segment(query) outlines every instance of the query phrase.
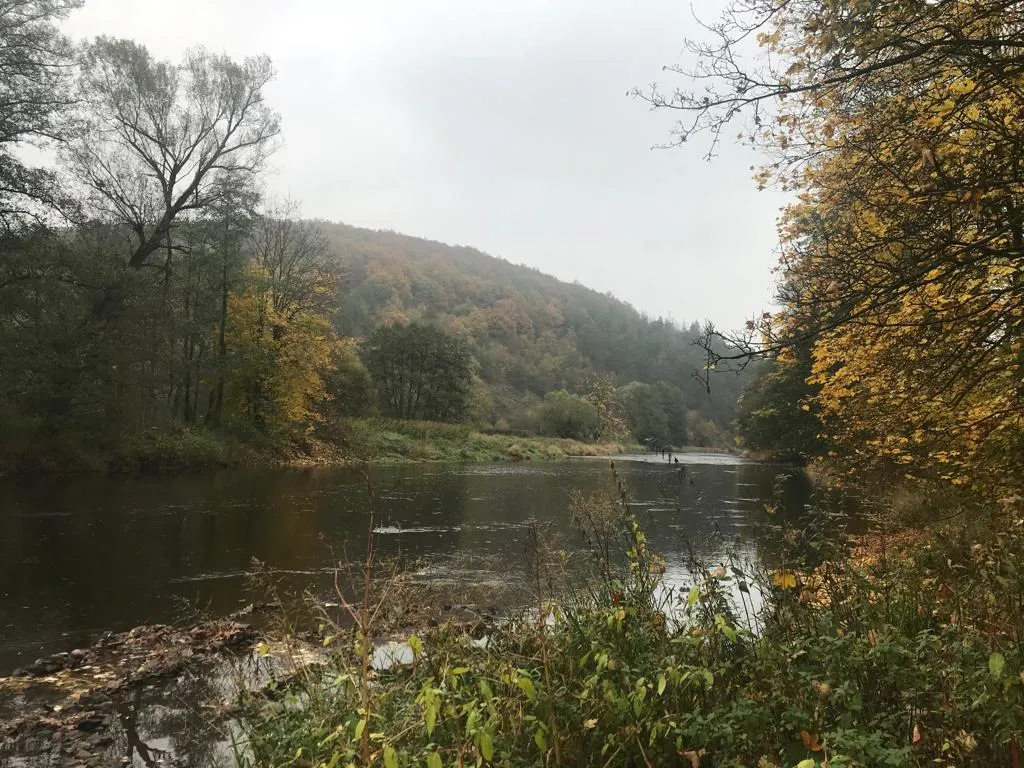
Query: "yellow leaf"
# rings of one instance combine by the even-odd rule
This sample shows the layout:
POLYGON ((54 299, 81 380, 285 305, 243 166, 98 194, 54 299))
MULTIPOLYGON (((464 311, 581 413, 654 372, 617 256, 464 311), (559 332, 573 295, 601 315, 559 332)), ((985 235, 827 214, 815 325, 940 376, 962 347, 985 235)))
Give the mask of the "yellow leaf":
POLYGON ((782 589, 795 589, 797 585, 797 579, 796 574, 786 571, 779 571, 774 574, 772 579, 774 584, 782 589))

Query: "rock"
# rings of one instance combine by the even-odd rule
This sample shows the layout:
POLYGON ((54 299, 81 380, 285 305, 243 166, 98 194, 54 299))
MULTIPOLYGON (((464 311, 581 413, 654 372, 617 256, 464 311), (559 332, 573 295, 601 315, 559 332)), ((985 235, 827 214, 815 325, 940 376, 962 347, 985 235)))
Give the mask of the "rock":
POLYGON ((114 740, 112 736, 107 733, 97 733, 90 737, 89 742, 93 747, 100 748, 106 747, 113 744, 114 740))
POLYGON ((76 728, 81 731, 89 733, 95 732, 108 725, 109 718, 96 712, 92 712, 82 719, 76 724, 76 728))
POLYGON ((68 653, 59 653, 51 656, 38 659, 28 666, 26 671, 30 675, 37 676, 51 674, 67 667, 68 653))

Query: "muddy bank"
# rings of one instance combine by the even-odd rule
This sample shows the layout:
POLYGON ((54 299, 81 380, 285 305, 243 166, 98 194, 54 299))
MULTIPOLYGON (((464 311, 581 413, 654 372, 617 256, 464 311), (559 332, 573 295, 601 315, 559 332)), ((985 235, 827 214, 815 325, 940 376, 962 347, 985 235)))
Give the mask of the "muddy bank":
MULTIPOLYGON (((234 765, 236 703, 242 690, 260 695, 269 683, 287 680, 299 671, 324 660, 323 631, 316 626, 325 621, 337 631, 346 631, 345 612, 339 604, 327 600, 293 608, 296 615, 279 603, 253 604, 225 619, 183 628, 160 625, 141 626, 124 633, 106 633, 94 645, 40 658, 0 680, 0 768, 98 768, 102 766, 151 766, 200 768, 234 765)), ((379 612, 374 632, 381 643, 374 664, 387 665, 401 659, 401 649, 392 642, 443 624, 476 637, 488 633, 498 618, 494 590, 474 585, 410 585, 405 577, 391 578, 392 598, 379 612)))
POLYGON ((214 764, 214 755, 200 755, 204 745, 223 744, 226 699, 231 695, 221 675, 211 674, 211 668, 229 660, 247 656, 256 638, 254 629, 234 621, 216 621, 185 629, 161 625, 141 627, 119 634, 107 633, 94 646, 42 658, 0 681, 0 766, 176 766, 214 764), (217 739, 196 738, 202 730, 213 731, 217 739))

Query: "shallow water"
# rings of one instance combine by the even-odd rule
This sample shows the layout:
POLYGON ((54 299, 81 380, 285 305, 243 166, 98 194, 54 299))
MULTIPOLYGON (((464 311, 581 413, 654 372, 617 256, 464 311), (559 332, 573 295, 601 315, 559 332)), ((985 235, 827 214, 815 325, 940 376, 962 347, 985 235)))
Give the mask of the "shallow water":
MULTIPOLYGON (((0 484, 0 675, 40 656, 90 643, 106 630, 121 631, 140 624, 174 622, 197 610, 222 615, 268 599, 264 587, 253 583, 254 559, 264 563, 286 595, 307 589, 327 593, 336 564, 361 557, 367 532, 372 526, 379 555, 404 559, 422 580, 497 586, 524 573, 527 540, 532 527, 543 529, 545 540, 571 547, 576 540, 567 510, 570 491, 594 492, 612 479, 609 459, 579 459, 555 463, 460 465, 426 464, 308 470, 228 471, 169 477, 101 477, 0 484)), ((613 461, 645 523, 652 547, 667 557, 669 577, 681 571, 689 551, 714 560, 733 550, 752 557, 762 545, 757 534, 766 503, 773 503, 786 515, 799 515, 810 495, 805 478, 791 470, 716 454, 679 454, 679 466, 656 455, 620 456, 613 461)))

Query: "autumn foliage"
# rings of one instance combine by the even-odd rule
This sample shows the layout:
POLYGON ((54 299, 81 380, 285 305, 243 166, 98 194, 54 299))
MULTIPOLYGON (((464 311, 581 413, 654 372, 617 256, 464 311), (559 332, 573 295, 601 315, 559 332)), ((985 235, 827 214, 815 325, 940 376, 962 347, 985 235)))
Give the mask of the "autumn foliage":
POLYGON ((717 134, 738 114, 750 118, 742 136, 770 154, 757 180, 792 191, 796 198, 780 218, 782 313, 752 328, 762 349, 784 357, 797 341, 813 345, 812 383, 825 437, 855 468, 895 468, 900 475, 1004 492, 1022 480, 1022 369, 1024 218, 1021 208, 1024 161, 1024 7, 1004 0, 941 0, 934 2, 859 0, 777 2, 747 0, 734 4, 717 30, 719 41, 698 47, 700 72, 712 77, 707 93, 648 94, 658 103, 682 110, 681 138, 701 128, 717 134), (736 46, 745 33, 760 43, 761 63, 745 69, 736 46))

